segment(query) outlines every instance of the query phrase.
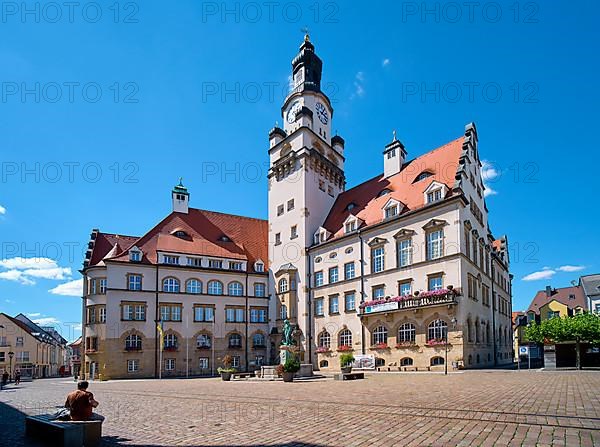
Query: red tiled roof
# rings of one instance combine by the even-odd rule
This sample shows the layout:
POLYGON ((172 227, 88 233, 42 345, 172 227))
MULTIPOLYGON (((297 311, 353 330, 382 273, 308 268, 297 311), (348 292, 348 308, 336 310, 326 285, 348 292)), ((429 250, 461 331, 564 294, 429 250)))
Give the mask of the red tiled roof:
POLYGON ((577 307, 580 307, 587 311, 587 303, 585 295, 582 288, 578 286, 570 287, 556 289, 552 289, 552 293, 551 297, 547 297, 546 290, 538 291, 536 295, 528 308, 528 312, 532 311, 539 315, 539 309, 544 305, 553 300, 555 300, 567 306, 568 308, 573 309, 577 307), (575 295, 573 299, 570 298, 571 295, 575 295))
POLYGON ((493 249, 497 251, 500 251, 501 249, 502 240, 498 239, 499 240, 494 240, 492 244, 493 249))
POLYGON ((117 244, 117 252, 119 253, 138 239, 138 237, 98 232, 97 234, 89 265, 92 266, 97 265, 117 244))
POLYGON ((405 207, 402 214, 425 206, 424 199, 424 191, 435 181, 445 184, 450 190, 449 195, 453 187, 461 153, 464 137, 461 137, 404 164, 400 172, 386 179, 382 174, 344 192, 338 196, 323 226, 336 237, 343 235, 343 223, 350 213, 364 221, 367 227, 383 220, 383 207, 392 198, 402 203, 405 207), (429 172, 433 175, 417 182, 414 181, 422 172, 429 172), (390 193, 378 197, 379 193, 385 189, 390 189, 390 193), (354 203, 354 208, 348 211, 347 206, 354 203))
POLYGON ((188 214, 173 212, 142 237, 132 241, 115 256, 108 259, 112 261, 129 262, 127 251, 134 245, 143 252, 142 263, 157 264, 157 251, 230 258, 234 259, 247 260, 250 271, 255 261, 262 260, 266 266, 268 259, 268 222, 264 220, 190 208, 188 214), (177 231, 184 231, 188 237, 180 237, 173 235, 177 231), (228 241, 222 240, 223 236, 227 237, 228 241))

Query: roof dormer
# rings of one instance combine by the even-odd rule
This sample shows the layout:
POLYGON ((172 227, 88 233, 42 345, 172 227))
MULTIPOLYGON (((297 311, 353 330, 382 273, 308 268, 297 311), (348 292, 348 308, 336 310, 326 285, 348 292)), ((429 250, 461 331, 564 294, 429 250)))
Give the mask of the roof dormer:
POLYGON ((391 198, 386 202, 383 208, 383 219, 389 219, 394 218, 400 214, 402 210, 404 205, 399 201, 395 199, 391 198))
POLYGON ((313 237, 313 241, 315 245, 325 242, 329 237, 332 233, 322 227, 319 227, 316 232, 315 232, 313 237))
POLYGON ((349 214, 348 216, 343 223, 344 233, 345 234, 349 234, 357 230, 358 230, 364 221, 360 219, 352 214, 349 214))
POLYGON ((448 191, 448 187, 444 184, 438 181, 434 181, 424 190, 424 203, 427 204, 435 203, 444 199, 448 191))
POLYGON ((133 246, 129 251, 129 260, 132 262, 141 262, 143 256, 143 252, 136 246, 133 246))

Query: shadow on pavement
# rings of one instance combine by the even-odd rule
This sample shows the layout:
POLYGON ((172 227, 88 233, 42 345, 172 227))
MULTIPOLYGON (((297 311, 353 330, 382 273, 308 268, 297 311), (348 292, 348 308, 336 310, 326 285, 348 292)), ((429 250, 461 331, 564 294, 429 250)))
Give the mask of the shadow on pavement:
MULTIPOLYGON (((165 447, 164 445, 158 444, 135 444, 134 441, 125 438, 109 436, 103 436, 103 446, 118 446, 141 447, 165 447)), ((275 444, 268 444, 269 447, 324 447, 324 445, 292 441, 290 442, 275 444)), ((202 444, 176 444, 186 447, 221 447, 216 445, 202 444)), ((252 444, 254 445, 245 444, 244 447, 266 447, 267 444, 252 444)), ((236 447, 235 443, 228 446, 231 447, 236 447)))

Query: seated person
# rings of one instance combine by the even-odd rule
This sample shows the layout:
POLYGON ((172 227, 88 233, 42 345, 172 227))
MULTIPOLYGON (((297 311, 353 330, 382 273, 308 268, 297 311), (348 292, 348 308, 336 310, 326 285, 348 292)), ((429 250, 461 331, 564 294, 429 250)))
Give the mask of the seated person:
POLYGON ((65 408, 69 409, 71 420, 76 421, 103 421, 104 417, 93 412, 93 408, 97 407, 99 403, 94 398, 93 394, 87 391, 89 384, 87 381, 80 381, 77 386, 77 390, 70 393, 67 397, 65 404, 65 408))

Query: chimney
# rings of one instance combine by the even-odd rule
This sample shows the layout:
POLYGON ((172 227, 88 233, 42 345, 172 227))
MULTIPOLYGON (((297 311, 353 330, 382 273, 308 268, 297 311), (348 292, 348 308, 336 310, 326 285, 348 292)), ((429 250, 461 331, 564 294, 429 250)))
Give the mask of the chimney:
POLYGON ((552 287, 550 286, 546 286, 546 294, 547 298, 550 298, 552 295, 552 287))
POLYGON ((386 146, 383 152, 384 158, 384 177, 387 178, 399 173, 406 158, 407 154, 403 144, 397 139, 395 130, 393 133, 393 141, 386 146))

